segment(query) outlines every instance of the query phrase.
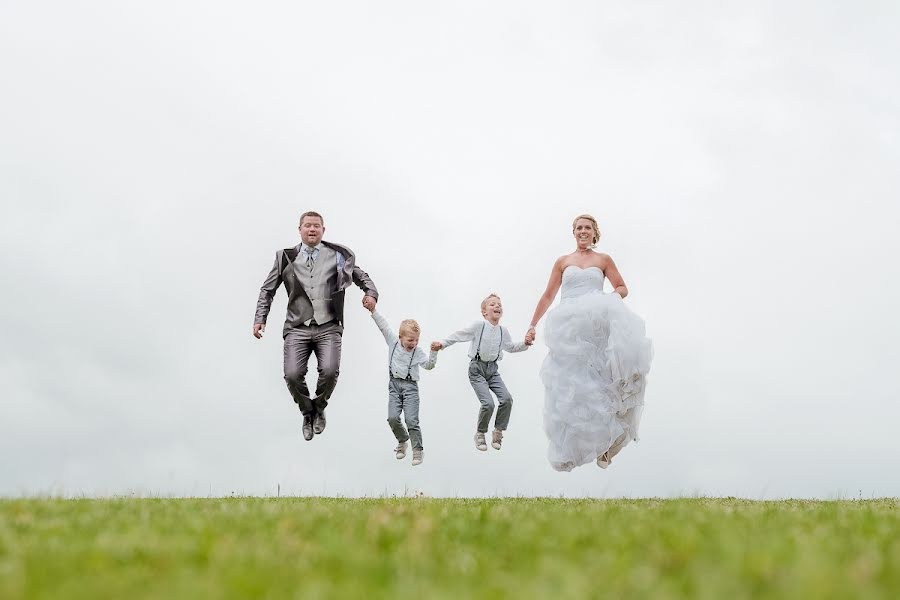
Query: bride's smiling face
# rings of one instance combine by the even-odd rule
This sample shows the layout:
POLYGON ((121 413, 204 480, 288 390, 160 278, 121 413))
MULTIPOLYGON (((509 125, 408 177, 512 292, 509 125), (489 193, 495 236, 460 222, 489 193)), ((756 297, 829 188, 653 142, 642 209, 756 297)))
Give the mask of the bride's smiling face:
POLYGON ((581 218, 577 219, 573 227, 573 235, 577 243, 578 249, 588 249, 592 247, 597 237, 597 233, 594 228, 592 222, 588 219, 581 218))

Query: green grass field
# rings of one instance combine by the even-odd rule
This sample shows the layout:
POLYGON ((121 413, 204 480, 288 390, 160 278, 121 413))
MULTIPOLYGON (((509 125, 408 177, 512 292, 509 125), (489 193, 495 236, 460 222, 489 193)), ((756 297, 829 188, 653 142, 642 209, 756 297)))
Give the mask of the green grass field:
POLYGON ((202 597, 307 598, 497 598, 684 597, 725 599, 775 597, 806 598, 900 598, 900 500, 810 502, 806 501, 757 502, 727 499, 634 500, 488 499, 408 499, 231 498, 227 499, 127 499, 93 500, 29 499, 0 501, 0 598, 197 598, 202 597))

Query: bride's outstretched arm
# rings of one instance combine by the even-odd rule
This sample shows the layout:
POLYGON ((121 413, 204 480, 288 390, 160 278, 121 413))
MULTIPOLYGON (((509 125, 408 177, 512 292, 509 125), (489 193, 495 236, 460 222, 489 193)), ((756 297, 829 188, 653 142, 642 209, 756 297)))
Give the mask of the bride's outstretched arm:
POLYGON ((607 264, 604 270, 604 274, 614 288, 614 292, 620 295, 624 299, 628 294, 628 289, 612 258, 607 255, 607 264))
POLYGON ((529 332, 530 336, 538 323, 554 300, 561 285, 562 277, 561 265, 565 257, 560 257, 555 262, 545 291, 539 300, 530 324, 529 332))

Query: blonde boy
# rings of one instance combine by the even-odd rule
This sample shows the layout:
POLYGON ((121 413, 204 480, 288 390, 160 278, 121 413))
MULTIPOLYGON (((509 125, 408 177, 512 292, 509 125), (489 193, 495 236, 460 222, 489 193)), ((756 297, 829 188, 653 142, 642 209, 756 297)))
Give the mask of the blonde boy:
POLYGON ((405 458, 408 441, 412 440, 413 452, 412 466, 417 466, 423 462, 423 451, 422 438, 419 422, 419 393, 418 389, 419 367, 430 370, 436 365, 437 354, 434 350, 428 355, 418 347, 420 328, 415 320, 409 319, 402 321, 399 330, 399 336, 394 334, 385 318, 376 311, 373 305, 370 310, 373 319, 383 335, 388 346, 389 364, 389 383, 388 422, 399 444, 394 449, 397 460, 405 458), (404 417, 406 429, 401 422, 401 412, 404 417))
POLYGON ((497 364, 502 358, 504 350, 508 352, 520 352, 525 350, 532 344, 527 341, 514 343, 507 329, 498 324, 503 313, 501 299, 495 294, 490 294, 481 303, 482 320, 476 321, 471 325, 452 334, 442 341, 432 343, 431 347, 432 351, 439 350, 458 342, 471 341, 468 355, 470 359, 468 374, 470 382, 480 403, 476 426, 475 441, 476 448, 481 451, 488 450, 485 438, 494 409, 494 403, 491 392, 496 396, 499 405, 492 435, 492 447, 497 450, 501 448, 503 433, 507 428, 509 422, 513 400, 499 373, 497 364))

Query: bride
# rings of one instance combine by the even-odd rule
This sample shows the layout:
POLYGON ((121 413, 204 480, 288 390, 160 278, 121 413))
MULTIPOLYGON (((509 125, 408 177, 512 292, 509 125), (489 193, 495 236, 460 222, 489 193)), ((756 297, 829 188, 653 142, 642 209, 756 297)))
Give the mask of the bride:
POLYGON ((623 303, 628 290, 611 256, 593 250, 600 236, 596 220, 591 215, 579 215, 572 224, 577 250, 556 260, 546 289, 536 307, 527 338, 532 343, 535 337, 535 327, 552 303, 561 287, 562 295, 560 305, 549 312, 545 328, 546 343, 549 349, 540 372, 545 389, 544 426, 549 440, 548 459, 555 470, 566 471, 595 460, 600 468, 607 468, 613 459, 632 439, 637 440, 647 375, 653 355, 652 343, 645 335, 644 321, 623 303), (609 280, 613 288, 613 293, 603 293, 604 278, 609 280))

